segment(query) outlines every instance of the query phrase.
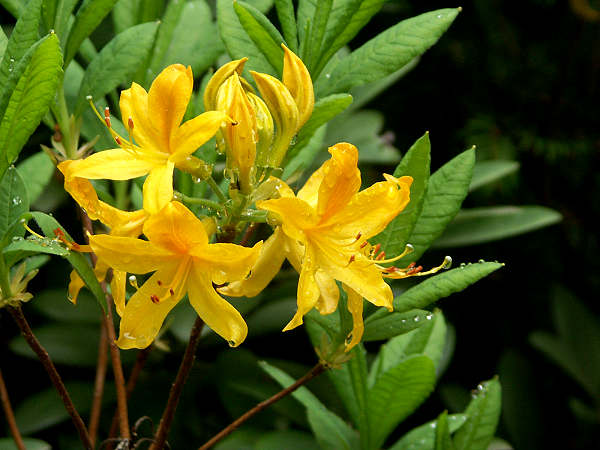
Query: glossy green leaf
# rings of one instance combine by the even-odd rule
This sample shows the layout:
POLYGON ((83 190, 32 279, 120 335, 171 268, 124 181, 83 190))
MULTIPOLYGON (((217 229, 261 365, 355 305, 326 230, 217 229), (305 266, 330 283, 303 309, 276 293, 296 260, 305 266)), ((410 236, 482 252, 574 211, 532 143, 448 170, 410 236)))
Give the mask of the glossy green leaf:
POLYGON ((557 223, 562 219, 561 214, 552 209, 540 206, 496 206, 489 207, 466 209, 461 210, 447 227, 441 237, 435 241, 434 247, 439 248, 460 247, 503 239, 525 233, 557 223))
MULTIPOLYGON (((232 59, 239 59, 247 56, 249 59, 244 69, 267 73, 277 77, 277 72, 248 35, 241 24, 235 11, 231 0, 217 0, 217 20, 219 32, 227 50, 232 59)), ((264 2, 249 1, 249 3, 264 12, 264 2), (263 3, 263 5, 256 4, 263 3)))
POLYGON ((470 183, 475 157, 475 149, 470 149, 458 155, 439 169, 430 177, 421 212, 407 241, 414 246, 414 251, 401 260, 398 266, 402 267, 413 261, 417 261, 429 247, 443 232, 458 212, 468 192, 468 187, 470 183))
POLYGON ((455 448, 452 440, 450 434, 448 422, 448 414, 445 410, 438 418, 436 422, 435 443, 435 450, 454 450, 455 448))
POLYGON ((34 52, 27 68, 19 80, 10 98, 0 125, 0 148, 2 152, 0 159, 0 177, 4 172, 9 164, 15 159, 48 110, 50 104, 54 98, 57 86, 62 76, 62 59, 57 37, 51 34, 43 39, 34 52))
POLYGON ((0 26, 0 61, 3 57, 8 43, 8 39, 2 28, 0 26))
POLYGON ((52 239, 41 239, 36 238, 32 239, 26 239, 13 241, 8 246, 3 249, 3 254, 6 256, 8 265, 13 265, 14 263, 23 258, 38 253, 62 256, 64 257, 68 254, 68 250, 52 239))
POLYGON ((347 108, 352 102, 352 97, 347 94, 337 94, 321 99, 316 102, 311 116, 298 133, 295 144, 289 149, 286 157, 288 161, 295 157, 307 144, 316 131, 318 129, 347 108))
POLYGON ((464 413, 468 418, 464 425, 459 429, 454 437, 454 443, 457 450, 486 450, 494 435, 498 422, 501 410, 501 387, 497 377, 489 381, 481 383, 477 388, 476 393, 472 399, 464 413))
POLYGON ((0 239, 10 240, 14 236, 23 236, 25 231, 24 227, 13 227, 13 224, 20 219, 21 215, 29 211, 29 201, 25 183, 17 170, 13 166, 7 170, 4 176, 0 181, 0 239), (10 231, 10 237, 5 235, 10 231))
POLYGON ((365 328, 363 337, 363 341, 375 341, 388 339, 411 331, 423 325, 431 314, 429 311, 416 309, 405 312, 395 312, 384 314, 374 314, 368 317, 364 322, 365 328))
POLYGON ((373 386, 368 391, 368 407, 367 414, 369 421, 369 438, 367 448, 381 448, 386 438, 400 422, 410 415, 428 396, 433 390, 435 383, 435 370, 434 363, 426 356, 421 355, 407 358, 398 365, 381 374, 373 386))
POLYGON ((63 50, 65 45, 73 18, 72 14, 74 9, 78 2, 78 0, 60 0, 60 4, 58 6, 55 19, 54 28, 55 32, 59 38, 63 50))
POLYGON ((298 45, 297 26, 295 16, 294 6, 292 0, 275 0, 275 5, 278 19, 280 23, 283 35, 288 47, 292 52, 297 53, 298 51, 298 45))
POLYGON ((414 58, 422 54, 436 42, 452 23, 460 11, 459 9, 440 9, 407 19, 381 33, 350 54, 336 65, 329 78, 321 78, 322 83, 321 92, 326 93, 344 92, 355 86, 374 81, 388 75, 406 65, 414 58))
POLYGON ((27 193, 27 197, 32 204, 39 197, 50 181, 55 171, 55 166, 47 154, 43 152, 39 152, 26 159, 17 166, 17 171, 21 176, 22 178, 27 180, 25 186, 27 193))
POLYGON ((65 68, 74 56, 82 43, 97 27, 112 9, 117 0, 90 0, 83 3, 76 13, 74 22, 69 34, 65 47, 65 68))
MULTIPOLYGON (((334 450, 341 449, 359 449, 358 438, 355 431, 351 428, 340 418, 325 407, 306 387, 302 386, 293 392, 292 396, 302 403, 307 409, 308 419, 312 430, 321 448, 334 450)), ((280 383, 282 387, 286 387, 294 383, 294 379, 281 370, 263 361, 259 363, 261 368, 273 378, 280 383)))
POLYGON ((515 172, 519 169, 520 164, 516 161, 502 160, 491 160, 487 161, 481 161, 476 163, 474 167, 472 180, 468 191, 473 191, 487 184, 489 184, 515 172))
POLYGON ((243 1, 236 1, 234 4, 234 9, 242 26, 250 38, 265 57, 270 64, 275 68, 277 74, 281 75, 283 71, 283 50, 280 45, 284 43, 284 39, 272 23, 257 9, 243 1))
POLYGON ((402 253, 414 229, 423 208, 429 181, 430 165, 430 147, 429 132, 420 137, 411 147, 395 170, 393 176, 410 176, 414 179, 410 189, 410 202, 387 226, 375 239, 390 256, 402 253))
POLYGON ((289 160, 285 165, 284 171, 282 175, 282 180, 287 180, 292 176, 300 174, 311 165, 316 156, 323 148, 323 141, 325 136, 327 125, 322 125, 313 135, 309 140, 308 143, 293 156, 289 160))
POLYGON ((140 65, 146 60, 151 49, 158 25, 155 21, 134 26, 119 34, 110 41, 91 62, 87 68, 79 89, 77 100, 76 114, 80 114, 84 107, 89 107, 85 96, 91 95, 95 99, 99 99, 120 85, 128 82, 135 73, 140 65))
MULTIPOLYGON (((23 442, 27 450, 51 450, 51 445, 45 442, 38 439, 28 438, 23 438, 23 442)), ((18 450, 12 438, 2 438, 0 441, 0 450, 18 450)))
MULTIPOLYGON (((434 449, 436 434, 436 421, 431 421, 410 431, 388 449, 391 450, 425 450, 434 449)), ((461 427, 467 420, 467 416, 463 414, 454 414, 452 415, 448 415, 447 422, 450 433, 453 433, 461 427)))

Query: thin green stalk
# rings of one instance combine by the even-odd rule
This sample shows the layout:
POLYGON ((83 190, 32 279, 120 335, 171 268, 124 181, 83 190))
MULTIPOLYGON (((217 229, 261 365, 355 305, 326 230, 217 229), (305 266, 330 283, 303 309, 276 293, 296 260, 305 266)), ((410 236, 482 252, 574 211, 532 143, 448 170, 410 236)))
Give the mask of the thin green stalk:
POLYGON ((180 192, 176 192, 175 197, 182 200, 183 202, 188 204, 197 205, 208 208, 218 211, 222 211, 225 209, 224 206, 217 202, 210 200, 201 198, 193 197, 188 196, 180 192))
POLYGON ((227 198, 222 191, 214 179, 211 176, 205 180, 210 187, 217 196, 221 202, 225 203, 227 200, 227 198))
POLYGON ((9 271, 6 265, 3 255, 0 254, 0 288, 2 291, 2 298, 7 299, 11 298, 13 294, 10 285, 9 275, 9 271))
POLYGON ((72 136, 70 135, 69 116, 63 86, 61 85, 57 93, 57 99, 58 113, 56 118, 61 132, 62 142, 66 152, 66 156, 70 159, 76 159, 76 146, 71 141, 72 136))
POLYGON ((115 180, 113 182, 115 193, 115 197, 116 207, 122 210, 126 210, 128 206, 129 200, 128 190, 129 184, 128 180, 115 180))

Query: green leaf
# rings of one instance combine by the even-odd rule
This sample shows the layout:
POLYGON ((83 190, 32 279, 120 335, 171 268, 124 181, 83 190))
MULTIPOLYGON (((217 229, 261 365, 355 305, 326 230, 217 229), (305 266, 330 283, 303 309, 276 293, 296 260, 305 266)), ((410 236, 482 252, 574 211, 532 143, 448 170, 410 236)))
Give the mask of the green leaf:
POLYGON ((277 14, 285 40, 289 49, 294 53, 298 53, 298 43, 297 28, 295 16, 294 7, 292 0, 275 0, 275 5, 277 14))
POLYGON ((2 59, 5 53, 8 42, 8 39, 2 28, 0 26, 0 60, 2 59))
POLYGON ((472 180, 468 191, 473 191, 487 184, 489 184, 497 180, 518 171, 520 165, 517 161, 501 160, 492 160, 486 161, 477 162, 474 167, 472 180))
MULTIPOLYGON (((351 428, 340 418, 335 414, 327 409, 306 387, 302 386, 293 392, 292 396, 302 403, 307 409, 308 419, 312 430, 319 444, 322 449, 359 449, 358 438, 355 431, 351 428)), ((263 361, 259 363, 260 367, 273 378, 280 383, 282 387, 286 387, 294 383, 295 380, 279 369, 263 361)))
POLYGON ((492 379, 477 386, 477 392, 466 409, 465 414, 468 418, 464 425, 459 429, 454 437, 454 443, 457 450, 486 450, 494 435, 499 419, 501 408, 501 388, 500 383, 497 378, 492 379))
POLYGON ((58 6, 54 23, 54 29, 61 43, 62 48, 64 49, 64 46, 68 37, 69 30, 72 23, 73 18, 72 14, 74 9, 78 2, 78 0, 59 0, 60 2, 58 6))
POLYGON ((375 341, 388 339, 411 331, 421 326, 427 321, 427 317, 432 314, 428 311, 417 309, 401 313, 395 312, 384 314, 374 314, 368 317, 364 322, 365 328, 362 341, 375 341))
POLYGON ((297 136, 296 142, 288 151, 286 157, 288 161, 295 157, 308 143, 310 139, 318 129, 347 108, 352 102, 352 97, 348 94, 335 94, 319 100, 315 103, 314 109, 311 116, 299 132, 297 136))
MULTIPOLYGON (((389 448, 389 450, 420 450, 433 449, 435 444, 437 421, 431 421, 412 430, 402 437, 402 438, 389 448)), ((467 416, 463 414, 454 414, 452 415, 448 415, 447 422, 450 433, 453 433, 461 427, 467 420, 467 416)))
MULTIPOLYGON (((88 260, 80 253, 73 251, 68 251, 63 255, 77 272, 86 285, 90 290, 105 313, 107 305, 105 295, 100 285, 88 260)), ((47 237, 55 237, 54 231, 58 228, 62 230, 65 236, 70 242, 74 241, 62 226, 52 217, 46 214, 39 212, 32 212, 32 216, 47 237)))
POLYGON ((438 418, 436 423, 435 444, 435 450, 454 450, 455 448, 452 440, 450 436, 448 421, 448 414, 445 410, 438 418))
POLYGON ((30 204, 35 202, 50 181, 55 171, 55 167, 52 161, 46 153, 42 152, 39 152, 26 159, 17 166, 17 171, 21 176, 24 179, 28 180, 25 186, 30 204))
POLYGON ((4 116, 0 125, 0 148, 2 152, 0 159, 0 177, 7 167, 17 156, 29 137, 34 131, 47 111, 54 98, 56 90, 62 74, 62 59, 57 37, 51 34, 43 39, 34 52, 27 68, 19 80, 9 100, 4 116))
POLYGON ((68 251, 54 240, 52 239, 43 239, 33 238, 35 239, 16 240, 3 249, 3 253, 7 258, 7 264, 13 265, 22 258, 39 253, 56 255, 65 257, 68 253, 68 251))
POLYGON ((87 105, 86 96, 90 95, 95 99, 99 99, 114 89, 130 80, 140 66, 146 59, 151 49, 158 26, 157 22, 149 22, 132 27, 114 37, 89 64, 80 86, 75 113, 79 116, 83 108, 87 105))
POLYGON ((282 430, 280 431, 273 431, 265 434, 253 445, 253 450, 279 450, 283 449, 288 450, 304 450, 312 448, 318 448, 318 445, 313 436, 308 433, 292 430, 282 430))
POLYGON ((26 9, 26 6, 22 0, 1 0, 0 3, 14 18, 19 18, 24 10, 26 9))
POLYGON ((414 58, 422 54, 438 40, 451 24, 459 13, 460 9, 440 9, 407 19, 379 34, 346 57, 336 65, 329 78, 319 78, 322 85, 319 90, 325 94, 348 91, 352 87, 374 81, 390 74, 406 65, 414 58))
POLYGON ((23 236, 25 231, 24 227, 12 227, 14 223, 20 219, 21 215, 29 211, 29 202, 25 183, 16 169, 11 166, 0 182, 0 239, 8 241, 14 236, 23 236), (10 231, 10 236, 4 236, 10 231))
POLYGON ((457 214, 468 192, 468 187, 470 183, 475 157, 474 149, 470 149, 458 155, 439 169, 430 177, 421 212, 407 241, 414 246, 414 251, 401 260, 400 266, 418 260, 434 241, 442 234, 446 227, 457 214))
POLYGON ((242 26, 250 38, 265 57, 270 64, 274 67, 278 75, 281 75, 283 71, 283 50, 280 45, 284 43, 284 39, 272 23, 260 11, 248 4, 242 1, 236 1, 234 4, 234 9, 242 26))
POLYGON ((305 40, 301 42, 301 48, 302 58, 306 63, 311 73, 315 67, 319 57, 322 41, 326 28, 333 2, 333 0, 321 0, 316 3, 308 32, 305 36, 305 40))
POLYGON ((68 37, 65 47, 65 67, 69 64, 83 42, 96 28, 106 16, 110 12, 117 0, 91 0, 83 2, 76 14, 74 22, 68 37))
POLYGON ((381 374, 368 393, 368 407, 367 414, 369 421, 369 443, 366 448, 381 448, 386 438, 400 422, 410 415, 427 397, 432 392, 435 382, 435 370, 434 363, 425 355, 410 357, 391 369, 381 374))
POLYGON ((430 146, 429 133, 427 132, 412 145, 394 172, 394 177, 410 176, 414 179, 410 189, 410 202, 387 226, 375 239, 390 256, 402 253, 414 229, 422 210, 429 181, 430 165, 430 146))
POLYGON ((30 307, 40 314, 48 318, 62 323, 85 324, 99 324, 101 319, 96 302, 92 295, 85 290, 81 292, 78 297, 77 305, 75 305, 68 300, 66 289, 52 289, 50 290, 44 290, 35 296, 34 301, 30 302, 30 307))
POLYGON ((285 165, 284 171, 282 175, 282 180, 287 180, 291 177, 300 174, 311 165, 316 156, 323 148, 323 141, 325 136, 327 125, 322 125, 312 136, 306 145, 293 156, 285 165))
POLYGON ((447 227, 441 237, 435 241, 434 247, 438 248, 459 247, 498 240, 525 233, 559 222, 562 218, 561 214, 552 209, 540 206, 496 206, 461 210, 447 227))
MULTIPOLYGON (((217 20, 219 32, 227 50, 232 59, 239 59, 247 56, 249 59, 245 66, 245 70, 253 70, 277 76, 277 72, 248 35, 241 24, 234 10, 232 0, 217 0, 217 20)), ((265 11, 254 2, 248 2, 260 10, 265 11)))
MULTIPOLYGON (((113 23, 116 33, 120 33, 131 27, 135 26, 138 22, 138 14, 140 6, 140 0, 118 0, 113 7, 112 14, 113 23)), ((179 2, 170 2, 173 3, 181 3, 179 2)))
MULTIPOLYGON (((45 442, 38 439, 28 438, 23 438, 23 442, 26 449, 31 450, 51 450, 51 445, 45 442)), ((0 441, 0 450, 18 450, 14 442, 14 438, 2 438, 0 441)))

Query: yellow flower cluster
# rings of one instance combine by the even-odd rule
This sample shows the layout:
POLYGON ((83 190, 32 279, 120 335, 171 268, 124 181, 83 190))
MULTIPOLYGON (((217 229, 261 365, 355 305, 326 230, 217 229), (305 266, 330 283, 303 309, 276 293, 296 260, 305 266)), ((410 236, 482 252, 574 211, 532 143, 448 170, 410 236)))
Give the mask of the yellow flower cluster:
MULTIPOLYGON (((363 298, 376 305, 392 309, 392 291, 384 279, 408 276, 411 270, 381 265, 400 258, 385 259, 385 254, 367 240, 378 234, 409 202, 411 177, 389 177, 362 191, 357 148, 346 142, 330 147, 331 158, 322 165, 295 195, 286 182, 270 177, 271 195, 256 202, 256 207, 267 212, 276 230, 265 243, 259 242, 251 248, 229 243, 211 243, 212 229, 173 197, 173 168, 192 173, 203 164, 192 153, 215 135, 218 148, 226 155, 227 173, 234 190, 249 196, 265 179, 264 170, 279 167, 293 138, 312 113, 314 102, 313 86, 307 69, 299 58, 285 47, 282 81, 266 74, 251 72, 260 97, 242 75, 245 59, 230 62, 215 72, 204 93, 205 113, 181 124, 192 94, 193 80, 191 69, 180 65, 169 66, 158 75, 148 92, 136 83, 121 93, 120 110, 129 134, 128 140, 111 130, 108 113, 104 119, 119 148, 98 152, 82 160, 66 161, 58 165, 65 178, 65 188, 93 220, 99 220, 110 229, 109 234, 90 236, 90 248, 97 256, 96 275, 102 281, 112 267, 111 289, 121 321, 118 345, 122 348, 145 348, 156 337, 167 314, 187 294, 191 304, 208 326, 235 347, 247 336, 247 326, 239 312, 220 295, 253 297, 264 289, 277 273, 286 257, 300 274, 297 297, 298 311, 283 330, 288 330, 302 324, 303 316, 315 307, 322 315, 336 311, 339 298, 338 281, 347 293, 349 310, 354 324, 347 350, 360 342, 363 330, 363 298), (131 212, 122 211, 100 201, 89 179, 125 180, 144 176, 143 209, 131 212), (126 302, 126 274, 144 274, 153 273, 126 302)), ((83 283, 74 272, 71 277, 70 292, 74 302, 83 283)))

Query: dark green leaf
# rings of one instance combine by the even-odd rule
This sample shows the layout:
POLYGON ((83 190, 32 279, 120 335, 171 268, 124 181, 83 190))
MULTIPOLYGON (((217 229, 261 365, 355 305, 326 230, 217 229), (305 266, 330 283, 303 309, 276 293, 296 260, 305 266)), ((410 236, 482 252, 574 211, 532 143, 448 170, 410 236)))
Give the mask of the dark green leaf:
MULTIPOLYGON (((120 33, 131 27, 135 26, 138 22, 139 11, 141 0, 118 0, 115 4, 112 11, 112 17, 115 30, 116 33, 120 33)), ((169 2, 172 3, 181 3, 179 2, 169 2)))
MULTIPOLYGON (((162 70, 163 66, 162 60, 167 56, 169 46, 171 43, 175 29, 179 24, 184 8, 188 2, 180 1, 168 2, 167 7, 159 26, 154 46, 150 63, 150 70, 154 76, 162 70)), ((124 2, 132 6, 133 2, 126 2, 120 1, 116 4, 119 6, 124 2)), ((116 22, 116 8, 112 11, 116 22)))
POLYGON ((25 186, 28 198, 30 203, 34 203, 43 191, 50 181, 55 171, 55 167, 52 161, 47 154, 43 152, 39 152, 26 159, 17 166, 17 170, 23 179, 27 180, 25 186))
POLYGON ((406 359, 398 365, 381 374, 368 393, 368 406, 367 415, 370 423, 368 444, 365 448, 381 448, 386 438, 398 424, 414 411, 427 397, 433 389, 435 382, 435 368, 433 362, 426 356, 413 356, 406 359))
POLYGON ((414 246, 414 251, 401 260, 400 266, 416 261, 442 233, 458 212, 468 192, 468 187, 471 179, 473 167, 475 160, 475 152, 473 148, 458 155, 439 169, 430 177, 421 212, 407 241, 414 246))
POLYGON ((472 245, 502 239, 532 231, 559 222, 562 218, 561 214, 554 210, 540 206, 497 206, 493 207, 462 209, 448 226, 441 237, 433 243, 435 248, 445 248, 472 245))
POLYGON ((146 58, 151 50, 158 24, 157 22, 149 22, 132 27, 114 37, 89 64, 80 86, 75 114, 79 115, 83 108, 87 106, 86 96, 90 95, 95 99, 99 99, 120 85, 128 82, 146 58))
POLYGON ((293 316, 297 309, 296 298, 282 298, 278 300, 270 302, 253 311, 246 319, 249 330, 249 337, 255 337, 277 332, 281 331, 293 316))
MULTIPOLYGON (((435 444, 436 421, 431 421, 412 430, 405 435, 393 445, 388 450, 422 450, 433 449, 435 444)), ((467 419, 467 416, 463 414, 454 414, 448 416, 447 420, 449 432, 453 433, 463 425, 467 419)))
POLYGON ((438 418, 436 423, 435 444, 435 450, 454 450, 454 445, 452 440, 450 436, 448 421, 448 414, 445 410, 438 418))
POLYGON ((365 328, 363 337, 363 341, 372 341, 388 339, 401 334, 407 333, 423 325, 427 320, 426 318, 432 314, 428 311, 417 309, 405 312, 394 312, 386 314, 373 314, 364 321, 365 328))
POLYGON ((493 182, 499 179, 515 172, 519 169, 519 163, 515 161, 503 160, 492 160, 486 161, 477 162, 474 167, 472 180, 468 191, 474 191, 480 187, 493 182))
POLYGON ((64 49, 64 46, 68 37, 69 30, 72 23, 72 13, 74 9, 78 2, 78 0, 60 0, 57 10, 54 27, 56 33, 61 43, 62 48, 64 49))
POLYGON ((454 437, 454 443, 457 450, 486 450, 494 435, 499 419, 501 408, 501 387, 497 378, 491 380, 478 385, 476 393, 466 409, 465 414, 468 418, 464 425, 459 429, 454 437))
MULTIPOLYGON (((23 438, 23 442, 27 450, 51 450, 51 445, 43 441, 37 439, 29 438, 23 438)), ((0 450, 18 450, 14 442, 14 438, 2 438, 0 441, 0 450)))
POLYGON ((65 47, 65 68, 74 56, 82 43, 96 28, 100 24, 104 18, 111 10, 117 0, 90 0, 84 2, 78 10, 75 16, 75 20, 69 34, 65 47))
POLYGON ((253 450, 305 450, 319 447, 313 436, 305 432, 290 430, 283 430, 281 431, 274 431, 264 434, 254 445, 253 450))
POLYGON ((422 210, 429 180, 430 166, 430 146, 429 133, 426 133, 414 143, 395 170, 394 177, 410 176, 414 179, 410 189, 410 202, 398 215, 395 219, 390 222, 383 232, 378 235, 374 240, 380 243, 387 254, 394 255, 402 253, 413 231, 422 210))
POLYGON ((21 215, 29 211, 29 201, 25 184, 19 173, 14 167, 10 167, 0 182, 0 239, 10 240, 14 236, 23 236, 25 231, 24 227, 12 227, 14 223, 20 219, 21 215), (10 229, 10 236, 5 236, 10 229))
POLYGON ((33 239, 23 239, 14 241, 4 248, 3 252, 12 264, 23 258, 38 253, 51 254, 65 257, 69 251, 52 239, 41 239, 35 238, 33 239))
POLYGON ((278 17, 284 37, 288 47, 292 52, 297 53, 298 49, 298 43, 297 28, 295 16, 294 7, 292 0, 275 0, 275 4, 278 17))
POLYGON ((279 32, 268 19, 260 11, 243 1, 236 1, 234 4, 234 9, 242 26, 250 38, 265 57, 270 64, 275 68, 277 74, 281 75, 283 71, 283 50, 280 45, 285 41, 279 32))
POLYGON ((25 10, 26 6, 22 0, 1 0, 0 3, 14 18, 19 18, 24 10, 25 10))
POLYGON ((441 9, 407 19, 381 33, 354 51, 336 65, 329 78, 319 78, 323 84, 319 91, 328 94, 347 91, 352 87, 374 81, 390 74, 406 65, 414 58, 422 54, 435 43, 451 24, 459 13, 460 9, 441 9))
POLYGON ((310 166, 316 156, 323 148, 323 141, 327 126, 323 125, 315 132, 308 142, 295 156, 291 157, 285 165, 284 171, 282 177, 283 180, 287 180, 294 175, 298 175, 310 166))
POLYGON ((302 58, 306 63, 310 71, 313 72, 318 60, 321 49, 321 45, 326 28, 333 2, 333 0, 321 0, 316 3, 314 10, 309 29, 309 33, 305 36, 305 40, 301 42, 302 58))
POLYGON ((68 300, 66 289, 54 289, 50 290, 45 290, 35 296, 34 301, 30 302, 30 307, 46 317, 61 322, 78 324, 100 324, 101 317, 96 302, 92 295, 86 291, 82 291, 78 297, 77 305, 75 305, 68 300))
MULTIPOLYGON (((292 396, 302 403, 307 409, 308 419, 312 430, 319 444, 322 449, 340 450, 345 449, 356 449, 359 447, 356 432, 351 428, 341 419, 325 407, 306 387, 302 386, 293 392, 292 396)), ((263 361, 259 363, 261 368, 284 387, 293 384, 295 380, 279 369, 263 361)))
POLYGON ((6 50, 8 39, 1 27, 0 26, 0 60, 2 59, 6 50))
POLYGON ((43 39, 34 52, 25 72, 23 73, 10 97, 4 116, 0 125, 0 146, 2 153, 0 160, 0 177, 7 167, 17 156, 29 137, 37 127, 53 99, 62 74, 62 59, 57 37, 51 34, 43 39))

